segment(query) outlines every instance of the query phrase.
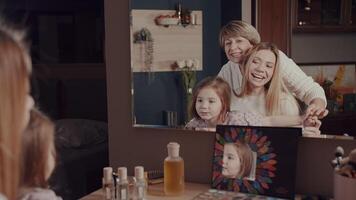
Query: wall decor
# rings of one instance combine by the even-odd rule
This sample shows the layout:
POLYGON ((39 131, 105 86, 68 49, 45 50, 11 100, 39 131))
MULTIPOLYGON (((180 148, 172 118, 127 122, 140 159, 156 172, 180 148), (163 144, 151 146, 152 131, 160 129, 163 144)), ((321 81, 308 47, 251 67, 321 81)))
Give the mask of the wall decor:
POLYGON ((203 55, 202 48, 203 44, 202 43, 203 38, 202 35, 202 11, 193 10, 190 15, 194 16, 194 24, 184 24, 184 26, 179 22, 178 18, 174 17, 176 10, 150 10, 132 9, 131 12, 132 17, 131 32, 131 67, 133 72, 147 72, 147 56, 146 49, 143 42, 135 42, 136 40, 137 33, 143 30, 149 30, 152 44, 150 48, 152 53, 151 57, 152 59, 149 65, 149 71, 154 72, 161 72, 174 71, 177 67, 176 62, 180 60, 186 60, 190 59, 199 61, 199 66, 195 66, 195 70, 201 71, 203 66, 202 59, 203 55))

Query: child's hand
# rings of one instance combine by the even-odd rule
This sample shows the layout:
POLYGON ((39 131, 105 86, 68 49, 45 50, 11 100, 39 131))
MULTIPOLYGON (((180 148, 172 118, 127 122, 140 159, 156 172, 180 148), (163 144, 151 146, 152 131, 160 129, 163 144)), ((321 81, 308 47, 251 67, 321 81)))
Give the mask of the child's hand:
POLYGON ((320 135, 320 133, 321 133, 319 129, 321 125, 321 121, 319 120, 317 116, 310 116, 306 117, 303 123, 304 128, 303 129, 303 135, 320 135))
POLYGON ((318 116, 319 119, 326 117, 329 111, 325 108, 325 102, 322 100, 318 99, 314 99, 310 104, 307 109, 306 111, 306 115, 313 115, 318 116))

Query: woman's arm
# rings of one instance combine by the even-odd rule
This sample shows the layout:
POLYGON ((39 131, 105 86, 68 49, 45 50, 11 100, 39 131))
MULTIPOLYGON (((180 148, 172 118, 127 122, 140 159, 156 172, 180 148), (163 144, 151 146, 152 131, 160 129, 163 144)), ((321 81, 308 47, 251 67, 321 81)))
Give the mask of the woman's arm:
POLYGON ((313 115, 319 114, 320 118, 324 117, 324 113, 326 105, 326 100, 325 93, 322 87, 317 83, 310 77, 305 74, 293 60, 289 58, 281 51, 279 51, 280 62, 281 70, 282 77, 285 84, 289 91, 295 95, 299 99, 304 102, 308 105, 313 105, 313 115))

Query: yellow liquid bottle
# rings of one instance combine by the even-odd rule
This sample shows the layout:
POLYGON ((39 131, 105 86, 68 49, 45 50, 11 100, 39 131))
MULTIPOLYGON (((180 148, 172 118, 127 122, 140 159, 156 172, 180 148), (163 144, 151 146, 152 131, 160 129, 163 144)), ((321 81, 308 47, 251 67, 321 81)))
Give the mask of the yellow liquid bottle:
POLYGON ((183 194, 184 190, 184 160, 180 157, 179 156, 179 144, 177 143, 172 142, 167 145, 168 152, 168 156, 164 161, 164 191, 166 195, 173 196, 177 196, 183 194))

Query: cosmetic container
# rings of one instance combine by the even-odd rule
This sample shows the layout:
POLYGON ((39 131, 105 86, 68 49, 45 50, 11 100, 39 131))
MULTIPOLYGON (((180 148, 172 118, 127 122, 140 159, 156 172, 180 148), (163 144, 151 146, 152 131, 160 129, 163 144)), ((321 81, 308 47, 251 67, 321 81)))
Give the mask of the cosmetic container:
POLYGON ((136 166, 135 169, 134 194, 134 199, 137 200, 145 200, 146 198, 147 183, 144 177, 144 167, 140 166, 136 166))
POLYGON ((117 200, 129 200, 129 186, 127 176, 127 168, 125 167, 119 167, 117 171, 118 177, 116 187, 116 196, 117 200))
POLYGON ((170 142, 167 146, 168 153, 168 157, 164 160, 164 191, 166 195, 173 196, 177 196, 183 193, 184 191, 184 163, 183 159, 179 156, 179 149, 180 145, 178 143, 174 142, 170 142))
POLYGON ((114 200, 115 189, 114 185, 113 178, 112 174, 113 170, 111 167, 107 167, 103 168, 102 188, 103 194, 105 200, 114 200))

